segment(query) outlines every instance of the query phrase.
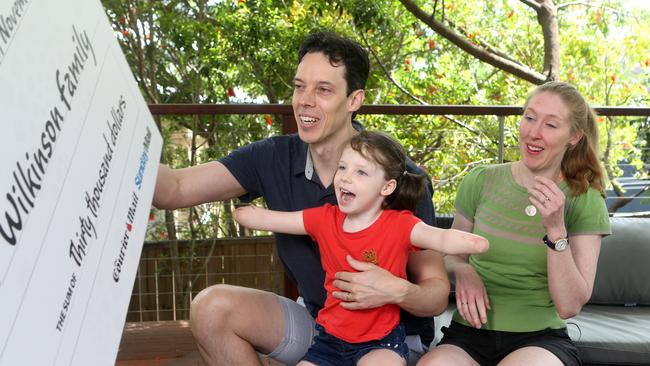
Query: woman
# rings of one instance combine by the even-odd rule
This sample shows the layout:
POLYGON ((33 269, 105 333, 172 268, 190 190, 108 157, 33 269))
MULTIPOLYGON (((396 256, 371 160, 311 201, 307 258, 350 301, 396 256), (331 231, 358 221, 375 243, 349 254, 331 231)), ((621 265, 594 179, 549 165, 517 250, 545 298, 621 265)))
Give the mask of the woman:
POLYGON ((486 237, 490 242, 490 249, 485 254, 448 256, 445 260, 448 271, 455 276, 457 310, 449 327, 443 329, 444 336, 439 345, 421 359, 418 365, 581 365, 577 350, 568 336, 564 320, 577 314, 591 296, 602 236, 610 233, 609 220, 604 200, 603 173, 597 157, 598 135, 594 112, 573 86, 559 82, 550 82, 536 88, 527 99, 520 123, 519 140, 521 160, 513 163, 481 167, 472 170, 460 185, 455 204, 457 212, 452 227, 486 237))

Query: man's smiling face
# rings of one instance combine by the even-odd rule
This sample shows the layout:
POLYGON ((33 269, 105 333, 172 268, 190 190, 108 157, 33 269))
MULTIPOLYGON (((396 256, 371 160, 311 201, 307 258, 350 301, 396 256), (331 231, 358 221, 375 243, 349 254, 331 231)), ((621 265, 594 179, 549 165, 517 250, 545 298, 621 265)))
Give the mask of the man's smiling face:
POLYGON ((348 97, 347 92, 347 83, 345 77, 345 67, 341 65, 332 65, 327 56, 320 52, 306 53, 298 66, 294 80, 294 89, 292 104, 300 138, 307 143, 323 143, 346 131, 345 125, 351 123, 351 114, 359 108, 361 103, 358 99, 359 93, 363 94, 362 90, 353 91, 348 97))

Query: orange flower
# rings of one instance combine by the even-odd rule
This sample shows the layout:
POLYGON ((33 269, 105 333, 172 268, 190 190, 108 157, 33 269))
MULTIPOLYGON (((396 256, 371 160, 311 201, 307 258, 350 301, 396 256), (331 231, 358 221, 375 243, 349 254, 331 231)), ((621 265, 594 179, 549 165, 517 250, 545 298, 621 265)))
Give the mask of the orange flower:
POLYGON ((572 71, 571 70, 568 74, 568 78, 570 81, 574 81, 576 80, 576 76, 574 72, 572 71))

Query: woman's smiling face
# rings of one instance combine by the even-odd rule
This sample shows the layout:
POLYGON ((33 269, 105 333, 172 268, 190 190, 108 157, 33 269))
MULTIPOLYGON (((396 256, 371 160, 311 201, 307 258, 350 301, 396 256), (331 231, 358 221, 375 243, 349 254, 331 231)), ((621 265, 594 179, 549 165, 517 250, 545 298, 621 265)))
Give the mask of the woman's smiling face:
POLYGON ((572 133, 569 111, 559 95, 551 92, 542 92, 530 98, 520 122, 520 133, 519 138, 520 150, 523 164, 532 171, 538 173, 559 171, 562 160, 567 149, 579 141, 581 135, 572 133))

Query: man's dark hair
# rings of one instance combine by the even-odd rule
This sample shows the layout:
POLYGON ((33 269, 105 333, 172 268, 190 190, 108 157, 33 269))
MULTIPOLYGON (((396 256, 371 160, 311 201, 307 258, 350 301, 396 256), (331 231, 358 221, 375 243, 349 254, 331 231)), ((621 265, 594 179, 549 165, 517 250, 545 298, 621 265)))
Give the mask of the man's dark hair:
POLYGON ((341 36, 333 32, 325 31, 311 34, 301 43, 298 53, 298 64, 302 61, 303 57, 308 53, 322 52, 329 60, 332 66, 336 67, 342 65, 345 67, 344 75, 347 85, 346 91, 348 96, 354 91, 360 89, 365 89, 365 85, 369 74, 369 60, 367 51, 358 43, 350 39, 341 36))

